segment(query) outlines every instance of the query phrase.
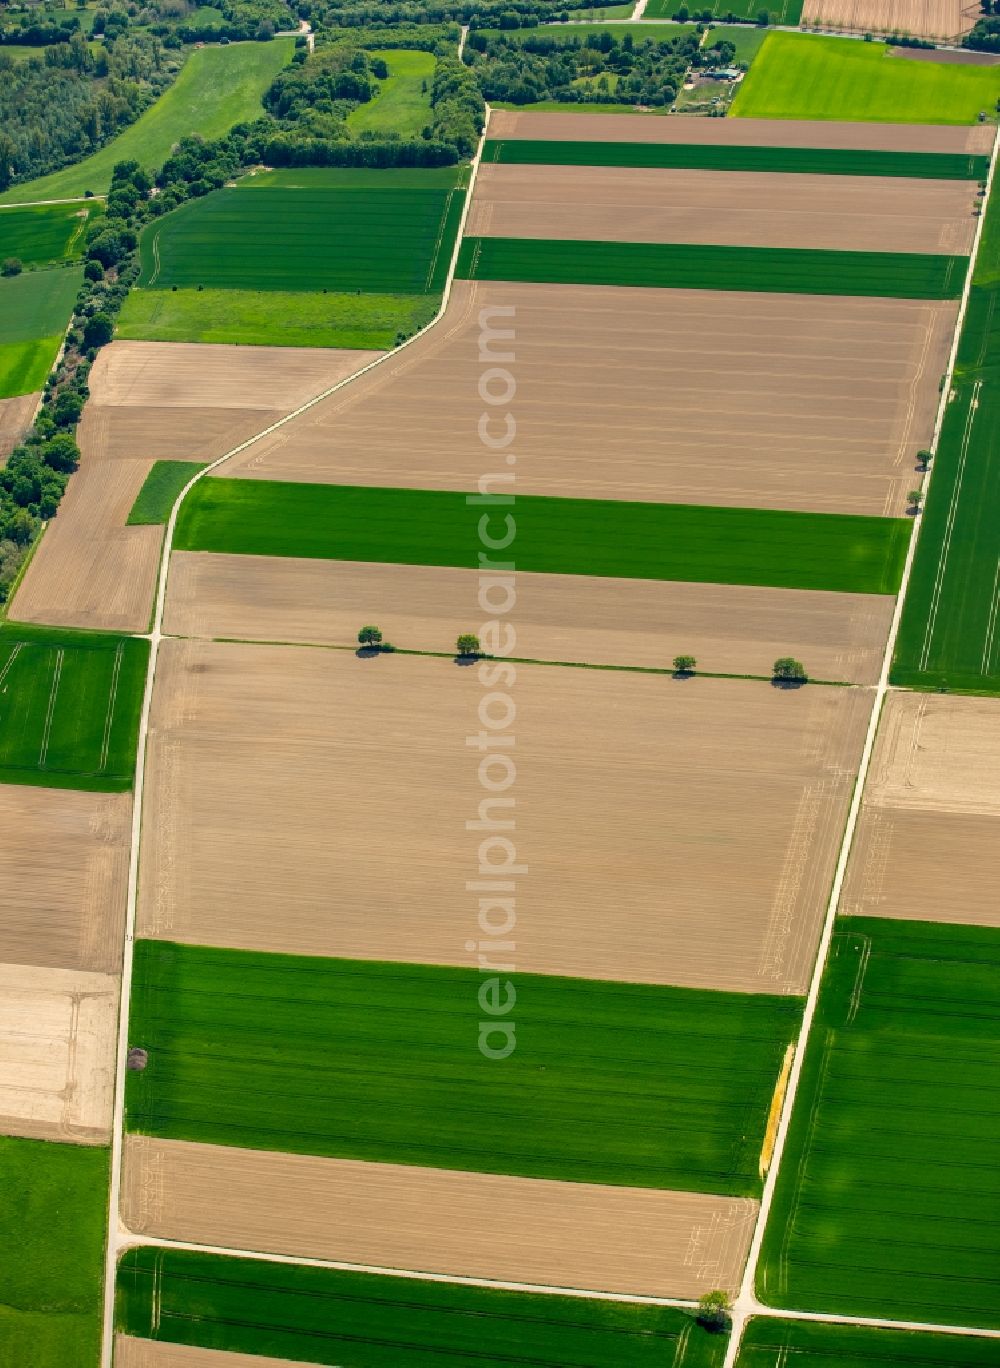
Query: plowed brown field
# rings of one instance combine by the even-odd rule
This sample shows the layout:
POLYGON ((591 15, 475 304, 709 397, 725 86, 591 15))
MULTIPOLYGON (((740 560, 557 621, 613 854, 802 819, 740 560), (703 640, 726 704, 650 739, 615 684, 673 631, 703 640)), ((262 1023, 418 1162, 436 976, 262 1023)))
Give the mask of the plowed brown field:
POLYGON ((1000 926, 1000 700, 891 692, 886 701, 844 892, 843 911, 855 914, 1000 926))
POLYGON ((527 166, 483 163, 478 176, 467 228, 469 235, 509 237, 673 243, 704 243, 758 247, 930 253, 969 253, 974 235, 975 183, 858 176, 767 174, 668 169, 650 170, 615 167, 527 166))
POLYGON ((736 1289, 758 1204, 747 1199, 511 1177, 311 1157, 129 1136, 126 1140, 122 1219, 135 1233, 380 1267, 619 1293, 695 1297, 715 1288, 736 1289))
POLYGON ((114 1361, 115 1368, 319 1368, 303 1361, 290 1361, 269 1356, 247 1355, 197 1347, 157 1342, 120 1335, 116 1337, 114 1361))
MULTIPOLYGON (((480 732, 478 671, 443 660, 396 656, 360 661, 352 652, 170 640, 161 653, 150 733, 138 934, 200 944, 435 964, 471 964, 463 948, 477 929, 477 905, 465 884, 476 872, 481 833, 465 827, 480 816, 479 752, 465 742, 480 732)), ((736 990, 799 993, 805 989, 872 697, 869 690, 814 687, 786 693, 767 685, 521 665, 516 684, 516 844, 530 870, 522 885, 526 911, 518 927, 518 966, 524 971, 736 990), (628 898, 621 897, 621 869, 629 869, 628 898)))
POLYGON ((493 110, 488 131, 491 139, 515 138, 544 140, 670 143, 696 143, 714 145, 801 147, 873 150, 975 153, 987 155, 992 151, 994 132, 989 126, 958 126, 747 119, 658 118, 646 115, 527 112, 493 110))
MULTIPOLYGON (((516 601, 510 619, 516 630, 515 655, 531 659, 668 668, 675 654, 693 653, 705 671, 769 675, 774 659, 788 653, 809 661, 814 678, 874 683, 894 607, 891 597, 674 582, 663 582, 521 572, 516 577, 516 601)), ((342 645, 355 645, 359 624, 377 621, 388 640, 403 649, 448 651, 469 622, 487 616, 477 603, 478 573, 458 568, 175 552, 170 565, 164 631, 182 636, 342 645)))
POLYGON ((805 0, 801 23, 807 25, 864 32, 909 34, 917 37, 941 40, 956 39, 971 29, 983 12, 978 0, 805 0))
POLYGON ((0 465, 4 461, 29 427, 41 396, 37 393, 0 400, 0 465))
MULTIPOLYGON (((514 361, 508 367, 518 387, 509 407, 515 419, 519 493, 877 514, 901 514, 914 479, 915 451, 929 444, 957 303, 565 285, 456 282, 445 320, 416 344, 226 463, 224 475, 380 486, 474 489, 484 471, 506 468, 503 457, 485 450, 476 432, 485 404, 479 396, 481 312, 514 307, 514 318, 491 317, 494 328, 515 326, 514 361)), ((503 410, 497 410, 491 432, 503 432, 503 410)))
POLYGON ((134 632, 148 629, 163 529, 155 526, 125 526, 130 509, 155 458, 210 461, 269 425, 378 355, 366 352, 129 342, 116 342, 101 350, 89 379, 91 394, 79 431, 82 460, 53 523, 47 531, 12 604, 11 617, 21 621, 134 632))

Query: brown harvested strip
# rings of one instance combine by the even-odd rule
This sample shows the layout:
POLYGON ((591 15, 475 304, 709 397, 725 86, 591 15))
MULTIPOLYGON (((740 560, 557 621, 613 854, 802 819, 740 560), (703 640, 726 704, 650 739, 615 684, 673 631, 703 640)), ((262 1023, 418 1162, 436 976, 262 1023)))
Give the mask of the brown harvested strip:
POLYGON ((0 465, 2 465, 13 448, 22 437, 30 426, 41 395, 34 393, 12 398, 0 400, 0 465))
POLYGON ((227 463, 220 474, 323 483, 474 490, 483 476, 498 471, 490 488, 503 488, 516 457, 517 493, 887 515, 903 513, 914 476, 916 452, 931 438, 958 303, 567 285, 456 282, 445 321, 421 340, 227 463), (515 360, 502 362, 517 387, 508 404, 488 408, 478 390, 490 358, 513 352, 515 360), (510 412, 517 432, 508 451, 489 450, 478 433, 485 409, 489 438, 506 438, 510 412), (482 317, 495 329, 514 329, 513 339, 494 338, 480 360, 482 317))
POLYGON ((0 786, 0 829, 3 833, 3 913, 0 917, 0 962, 111 973, 119 969, 124 921, 132 796, 4 784, 0 786))
POLYGON ((377 1267, 634 1295, 697 1297, 718 1287, 733 1292, 742 1270, 758 1204, 748 1199, 492 1175, 296 1155, 126 1136, 122 1218, 133 1233, 241 1249, 331 1260, 377 1267))
POLYGON ((777 248, 968 254, 974 237, 976 183, 858 176, 801 175, 610 167, 530 166, 484 163, 480 169, 466 232, 474 236, 666 243, 702 243, 777 248))
POLYGON ((225 1351, 139 1339, 119 1334, 115 1340, 114 1368, 320 1368, 298 1360, 294 1362, 269 1356, 247 1355, 225 1351))
MULTIPOLYGON (((876 682, 894 605, 889 596, 518 572, 514 580, 515 601, 505 616, 515 634, 508 654, 532 659, 670 669, 674 655, 693 654, 704 672, 766 675, 777 657, 787 654, 808 660, 812 677, 858 683, 876 682)), ((402 649, 449 652, 460 632, 479 625, 505 606, 509 592, 502 577, 479 605, 479 572, 460 568, 186 552, 172 554, 163 630, 174 635, 356 646, 358 628, 367 623, 379 624, 385 639, 402 649)))
POLYGON ((891 692, 886 702, 845 887, 843 911, 850 914, 960 923, 1000 927, 1000 720, 1000 699, 891 692))
POLYGON ((114 1085, 114 1043, 116 1038, 119 976, 18 964, 0 964, 0 1134, 102 1145, 110 1139, 114 1085))
POLYGON ((988 126, 961 126, 750 119, 674 119, 647 115, 526 112, 493 110, 487 134, 493 140, 512 138, 533 140, 668 143, 743 146, 763 146, 989 154, 993 145, 993 129, 988 126))
MULTIPOLYGON (((477 875, 481 832, 465 823, 508 817, 508 809, 481 811, 480 752, 466 743, 482 729, 480 670, 441 660, 396 655, 366 660, 349 651, 167 640, 160 654, 148 753, 138 935, 205 945, 432 964, 477 965, 478 902, 465 883, 477 875)), ((528 665, 518 667, 510 732, 516 737, 515 841, 527 869, 516 933, 518 968, 527 972, 741 991, 802 993, 806 986, 871 703, 871 690, 814 687, 788 692, 764 684, 528 665), (628 870, 628 897, 621 896, 622 869, 628 870)), ((495 699, 489 706, 502 720, 507 704, 495 699)))
POLYGON ((802 16, 802 24, 878 33, 903 34, 930 39, 953 40, 968 32, 983 13, 978 0, 806 0, 802 16))

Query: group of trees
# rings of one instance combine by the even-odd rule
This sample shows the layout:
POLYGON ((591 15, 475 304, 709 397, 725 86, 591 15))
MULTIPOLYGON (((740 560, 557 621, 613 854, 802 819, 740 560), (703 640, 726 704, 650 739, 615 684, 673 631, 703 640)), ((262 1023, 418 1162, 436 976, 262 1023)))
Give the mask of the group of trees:
POLYGON ((989 52, 1000 52, 1000 6, 992 10, 992 17, 981 18, 963 40, 963 46, 975 50, 989 52))
POLYGON ((543 23, 564 21, 570 17, 570 9, 563 0, 557 4, 550 0, 298 0, 298 12, 310 21, 317 32, 348 28, 377 29, 384 26, 411 25, 439 25, 447 22, 466 24, 471 28, 510 29, 533 26, 543 23))
MULTIPOLYGON (((792 657, 787 656, 776 659, 772 668, 772 680, 788 683, 805 683, 808 679, 803 663, 792 657)), ((674 673, 679 676, 687 676, 695 674, 697 670, 697 659, 691 654, 681 654, 674 657, 672 664, 674 673)))

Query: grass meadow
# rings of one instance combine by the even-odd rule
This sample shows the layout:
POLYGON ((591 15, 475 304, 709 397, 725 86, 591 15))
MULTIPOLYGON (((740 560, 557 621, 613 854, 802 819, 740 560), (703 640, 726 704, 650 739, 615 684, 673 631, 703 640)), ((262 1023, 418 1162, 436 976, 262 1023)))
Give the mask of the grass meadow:
POLYGON ((285 37, 268 43, 245 42, 193 50, 173 85, 129 127, 94 154, 80 162, 36 180, 17 185, 0 196, 0 205, 48 199, 81 198, 88 189, 96 194, 108 191, 114 164, 132 158, 148 169, 156 169, 169 155, 175 142, 193 132, 207 139, 219 137, 236 124, 262 115, 261 97, 280 70, 291 58, 295 40, 285 37))
POLYGON ((167 522, 175 500, 189 480, 204 467, 204 463, 176 460, 157 460, 146 478, 127 519, 127 525, 159 525, 167 522))
POLYGON ((33 392, 40 389, 48 375, 62 342, 82 280, 82 272, 76 268, 54 267, 49 269, 25 272, 18 276, 0 279, 0 399, 33 392))
POLYGON ((134 771, 140 705, 149 644, 138 639, 5 622, 0 628, 0 782, 108 791, 130 788, 134 771))
POLYGON ((990 1215, 1000 1197, 1000 1171, 996 1163, 997 1117, 1000 1113, 1000 932, 990 928, 850 917, 839 922, 827 968, 758 1273, 758 1293, 768 1305, 930 1323, 995 1327, 1000 1324, 1000 1229, 990 1215))
MULTIPOLYGON (((658 27, 638 28, 632 22, 614 23, 588 23, 574 22, 569 25, 561 23, 542 24, 515 30, 483 30, 486 36, 501 36, 507 41, 518 43, 541 37, 568 41, 583 40, 594 34, 609 34, 618 42, 630 34, 637 46, 643 42, 655 42, 665 44, 694 33, 697 26, 693 24, 662 24, 658 27)), ((579 105, 562 103, 558 106, 567 113, 578 109, 579 105)), ((632 13, 630 6, 626 14, 632 13)))
POLYGON ((84 233, 92 216, 104 211, 100 201, 86 201, 79 203, 0 208, 0 259, 16 258, 29 267, 71 259, 82 255, 84 233))
MULTIPOLYGON (((899 585, 911 524, 905 519, 720 507, 518 496, 518 567, 539 572, 742 584, 866 593, 894 593, 899 585)), ((469 510, 463 492, 305 484, 207 477, 195 486, 180 509, 174 544, 179 549, 250 554, 475 567, 477 510, 469 510)))
MULTIPOLYGON (((689 3, 687 8, 696 10, 700 14, 709 9, 715 19, 732 19, 756 22, 762 10, 767 10, 771 24, 794 26, 800 22, 803 0, 699 0, 693 5, 689 3)), ((680 0, 650 0, 642 17, 649 19, 669 19, 680 7, 680 0)))
POLYGON ((567 1368, 719 1368, 726 1338, 703 1331, 686 1312, 673 1308, 536 1294, 241 1259, 174 1250, 138 1248, 127 1251, 118 1269, 116 1310, 118 1330, 138 1338, 339 1368, 400 1368, 400 1364, 447 1364, 452 1368, 482 1368, 489 1363, 528 1368, 555 1364, 567 1368))
POLYGON ((0 1245, 8 1254, 0 1262, 0 1362, 13 1368, 97 1368, 100 1352, 101 1306, 109 1167, 108 1151, 100 1148, 0 1137, 0 1245))
POLYGON ((801 1364, 803 1368, 995 1368, 997 1357, 996 1341, 845 1325, 789 1321, 758 1317, 749 1321, 740 1350, 737 1368, 775 1368, 776 1364, 801 1364))
POLYGON ((149 1066, 128 1078, 127 1125, 132 1132, 225 1145, 528 1177, 739 1195, 759 1193, 758 1160, 783 1053, 799 1028, 799 999, 516 974, 518 1050, 499 1067, 477 1050, 480 972, 470 969, 329 959, 141 941, 137 943, 131 1022, 132 1043, 149 1050, 149 1066))
POLYGON ((671 168, 799 174, 823 174, 953 180, 983 180, 988 172, 988 158, 976 155, 828 149, 722 146, 702 144, 646 144, 634 142, 593 142, 508 139, 486 141, 483 162, 536 165, 613 166, 640 168, 671 168))
POLYGON ((935 124, 973 124, 982 110, 992 114, 1000 93, 1000 67, 926 62, 894 56, 887 45, 821 36, 775 32, 769 35, 735 97, 729 116, 779 119, 864 121, 935 124))
POLYGON ((348 115, 347 123, 353 133, 392 131, 403 137, 418 136, 431 121, 430 89, 436 66, 436 59, 431 53, 415 50, 390 49, 372 51, 370 55, 385 60, 390 75, 379 82, 379 91, 375 99, 359 106, 348 115))

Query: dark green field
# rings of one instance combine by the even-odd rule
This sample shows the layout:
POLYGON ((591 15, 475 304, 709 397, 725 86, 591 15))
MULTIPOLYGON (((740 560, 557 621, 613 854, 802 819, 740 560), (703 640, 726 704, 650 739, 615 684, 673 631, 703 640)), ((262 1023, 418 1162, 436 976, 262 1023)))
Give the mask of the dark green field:
POLYGON ((466 279, 796 293, 942 299, 960 296, 968 263, 967 257, 908 253, 855 252, 700 245, 466 237, 462 244, 456 275, 466 279))
POLYGON ((773 1368, 781 1363, 796 1368, 996 1368, 999 1354, 996 1341, 833 1324, 756 1318, 749 1322, 740 1350, 737 1368, 773 1368))
POLYGON ((176 498, 187 483, 199 470, 204 469, 204 463, 175 460, 158 460, 153 466, 146 478, 127 519, 127 525, 157 525, 166 523, 176 498))
POLYGON ((83 203, 30 206, 0 209, 0 259, 17 258, 26 266, 55 262, 83 255, 83 236, 90 217, 103 212, 102 202, 96 200, 83 203))
MULTIPOLYGON (((758 1295, 772 1306, 942 1324, 1000 1326, 1000 1227, 995 1218, 1000 1192, 1000 931, 978 927, 851 917, 842 920, 835 934, 758 1273, 758 1295)), ((961 896, 960 871, 956 871, 956 898, 961 896)))
MULTIPOLYGON (((793 26, 799 24, 804 0, 703 0, 699 0, 695 6, 688 5, 689 11, 693 8, 699 13, 709 10, 715 18, 724 20, 731 17, 755 22, 762 10, 767 10, 771 24, 793 26)), ((670 19, 680 7, 679 0, 650 0, 643 15, 648 19, 670 19)))
MULTIPOLYGON (((515 554, 519 569, 554 573, 760 585, 892 594, 898 589, 910 527, 901 519, 735 508, 517 496, 515 554)), ((476 567, 480 543, 477 530, 482 508, 470 508, 461 492, 369 488, 206 477, 195 486, 180 509, 174 544, 177 549, 264 555, 476 567)))
POLYGON ((852 175, 957 180, 984 180, 988 170, 988 158, 974 155, 802 148, 721 146, 677 143, 555 141, 509 139, 486 141, 482 161, 506 164, 618 166, 636 168, 673 168, 774 173, 852 175))
POLYGON ((481 976, 476 970, 267 954, 143 941, 136 944, 131 1041, 149 1051, 149 1067, 128 1077, 127 1124, 132 1132, 226 1145, 531 1177, 748 1195, 759 1192, 758 1161, 767 1115, 784 1050, 797 1033, 801 1003, 796 999, 526 975, 512 976, 517 988, 517 1050, 503 1061, 488 1059, 478 1050, 481 976))
POLYGON ((0 1262, 0 1362, 7 1368, 97 1368, 100 1352, 101 1304, 109 1161, 108 1151, 100 1148, 0 1137, 0 1246, 5 1252, 0 1262))
POLYGON ((702 1331, 684 1311, 650 1306, 522 1293, 141 1247, 127 1251, 120 1265, 117 1284, 118 1330, 140 1338, 344 1368, 486 1368, 490 1365, 533 1368, 714 1368, 722 1361, 726 1338, 702 1331))
POLYGON ((148 642, 107 634, 37 627, 7 622, 0 627, 0 782, 107 791, 128 790, 133 778, 140 706, 145 679, 148 642))

